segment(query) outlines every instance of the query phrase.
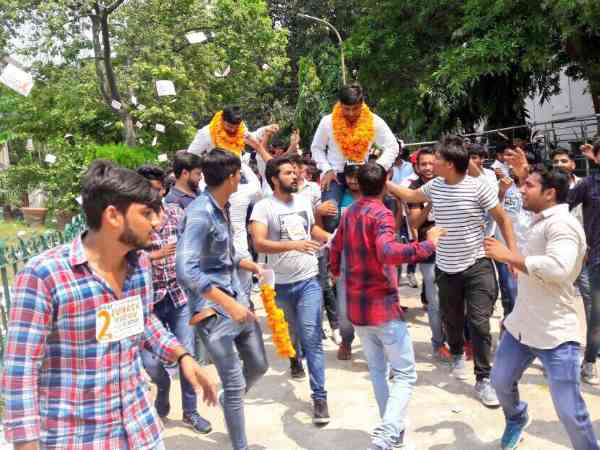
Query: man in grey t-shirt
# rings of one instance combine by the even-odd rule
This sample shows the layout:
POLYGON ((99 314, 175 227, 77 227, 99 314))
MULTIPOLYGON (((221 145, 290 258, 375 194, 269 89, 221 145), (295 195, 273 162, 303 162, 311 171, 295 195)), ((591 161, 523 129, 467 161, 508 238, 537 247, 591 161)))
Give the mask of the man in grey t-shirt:
MULTIPOLYGON (((309 200, 296 194, 298 189, 297 175, 291 160, 285 157, 278 157, 267 162, 265 177, 275 194, 256 203, 251 216, 251 231, 256 252, 267 254, 267 265, 275 271, 276 303, 284 312, 296 351, 302 351, 306 357, 310 376, 310 384, 314 406, 313 423, 320 426, 329 422, 329 415, 325 388, 324 357, 322 342, 321 313, 322 309, 322 291, 317 277, 318 271, 317 253, 322 244, 311 239, 326 242, 330 235, 315 225, 312 206, 309 200)), ((291 360, 292 370, 302 365, 300 358, 291 360)))

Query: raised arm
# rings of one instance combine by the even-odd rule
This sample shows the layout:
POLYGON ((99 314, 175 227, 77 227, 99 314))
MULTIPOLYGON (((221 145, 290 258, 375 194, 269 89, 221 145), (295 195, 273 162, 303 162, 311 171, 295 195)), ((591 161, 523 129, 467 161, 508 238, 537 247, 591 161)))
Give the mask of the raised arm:
POLYGON ((429 201, 421 189, 412 189, 405 187, 403 187, 390 181, 387 181, 386 185, 388 192, 403 201, 407 203, 424 203, 429 201))

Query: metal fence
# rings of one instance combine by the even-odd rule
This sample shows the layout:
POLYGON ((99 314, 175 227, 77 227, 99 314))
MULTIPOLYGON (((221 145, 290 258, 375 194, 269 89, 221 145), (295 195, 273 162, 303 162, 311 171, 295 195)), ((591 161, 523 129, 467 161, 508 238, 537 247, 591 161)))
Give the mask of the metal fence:
POLYGON ((0 364, 2 363, 4 354, 5 340, 8 322, 8 312, 11 306, 12 288, 11 284, 19 270, 26 264, 28 260, 44 251, 54 247, 71 241, 86 228, 85 220, 82 215, 78 215, 65 227, 64 231, 48 231, 42 234, 26 239, 18 237, 16 242, 9 244, 0 239, 0 275, 1 279, 0 300, 0 364))

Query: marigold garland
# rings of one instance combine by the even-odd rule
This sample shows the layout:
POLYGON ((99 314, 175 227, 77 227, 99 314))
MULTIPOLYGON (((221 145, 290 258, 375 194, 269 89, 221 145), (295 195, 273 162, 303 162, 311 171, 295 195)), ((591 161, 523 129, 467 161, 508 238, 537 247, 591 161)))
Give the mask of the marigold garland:
POLYGON ((245 142, 244 137, 246 133, 246 127, 244 122, 241 123, 234 135, 230 135, 223 126, 223 118, 222 120, 223 111, 218 111, 213 117, 209 125, 210 134, 214 146, 231 152, 240 157, 245 146, 245 142))
POLYGON ((260 288, 262 301, 267 315, 267 321, 272 331, 272 338, 278 355, 283 358, 292 358, 296 356, 296 353, 290 338, 288 324, 285 319, 284 312, 276 306, 275 298, 276 294, 273 286, 264 283, 260 288))
POLYGON ((341 104, 338 102, 334 107, 332 116, 333 132, 334 137, 346 159, 350 161, 362 162, 366 159, 370 143, 374 141, 375 131, 374 118, 372 113, 367 105, 363 103, 360 116, 352 126, 343 115, 341 104))

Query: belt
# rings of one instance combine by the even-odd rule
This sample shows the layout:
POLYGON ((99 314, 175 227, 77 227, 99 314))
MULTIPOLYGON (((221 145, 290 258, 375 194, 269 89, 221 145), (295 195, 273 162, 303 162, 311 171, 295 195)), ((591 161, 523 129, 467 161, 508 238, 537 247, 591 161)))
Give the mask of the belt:
POLYGON ((203 320, 216 314, 217 314, 215 310, 214 309, 209 307, 210 308, 206 308, 199 312, 195 314, 194 315, 190 320, 189 325, 193 326, 198 324, 199 323, 203 320))

